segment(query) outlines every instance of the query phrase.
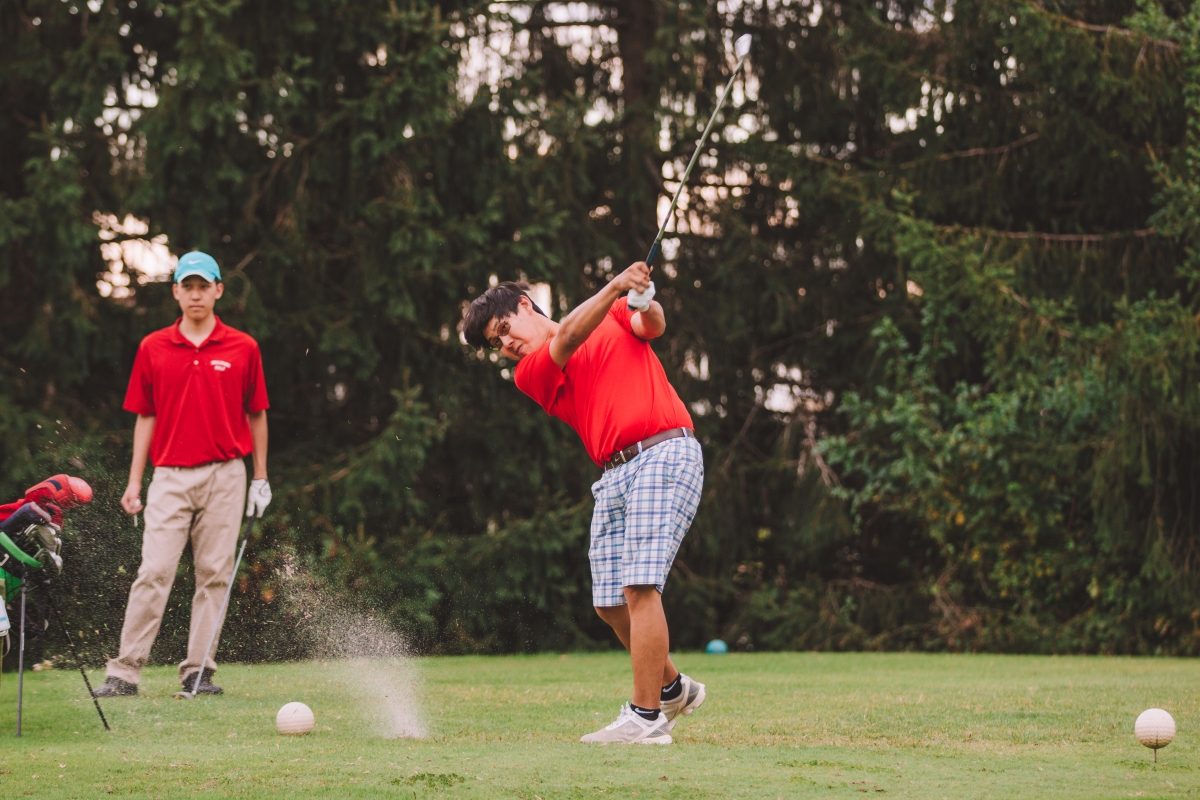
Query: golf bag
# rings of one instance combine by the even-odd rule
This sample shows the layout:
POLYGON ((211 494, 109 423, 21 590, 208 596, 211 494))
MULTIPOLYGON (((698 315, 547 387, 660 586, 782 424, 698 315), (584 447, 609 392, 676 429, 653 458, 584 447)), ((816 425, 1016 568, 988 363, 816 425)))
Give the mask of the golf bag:
MULTIPOLYGON (((0 654, 8 651, 8 636, 12 626, 6 607, 30 578, 39 577, 38 583, 46 583, 51 573, 58 575, 62 569, 62 541, 60 536, 64 510, 91 502, 92 490, 84 480, 59 473, 29 488, 21 499, 0 506, 0 654)), ((35 609, 34 613, 22 615, 27 638, 37 638, 49 626, 49 618, 35 609)))
POLYGON ((51 615, 55 617, 73 655, 89 695, 106 731, 110 728, 92 688, 77 650, 49 589, 50 573, 60 574, 63 566, 61 531, 64 509, 91 502, 92 488, 81 479, 61 474, 47 479, 27 490, 23 499, 0 506, 0 637, 5 645, 3 652, 7 652, 7 642, 11 626, 6 607, 9 600, 16 600, 18 618, 17 695, 16 736, 22 736, 24 662, 27 642, 31 631, 36 638, 48 628, 51 615), (42 590, 46 613, 30 615, 29 586, 33 578, 42 590))

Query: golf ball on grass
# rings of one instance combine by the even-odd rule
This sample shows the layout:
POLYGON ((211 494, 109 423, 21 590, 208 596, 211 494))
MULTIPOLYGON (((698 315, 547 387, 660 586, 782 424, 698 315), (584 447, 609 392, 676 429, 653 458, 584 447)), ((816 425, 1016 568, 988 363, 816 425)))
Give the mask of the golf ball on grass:
POLYGON ((1142 712, 1135 721, 1135 735, 1139 742, 1149 748, 1156 750, 1170 744, 1176 734, 1176 726, 1173 717, 1165 710, 1158 708, 1151 708, 1142 712))
POLYGON ((286 735, 299 735, 311 732, 315 724, 315 718, 311 709, 305 704, 301 702, 289 702, 280 708, 276 717, 276 725, 278 733, 286 735))

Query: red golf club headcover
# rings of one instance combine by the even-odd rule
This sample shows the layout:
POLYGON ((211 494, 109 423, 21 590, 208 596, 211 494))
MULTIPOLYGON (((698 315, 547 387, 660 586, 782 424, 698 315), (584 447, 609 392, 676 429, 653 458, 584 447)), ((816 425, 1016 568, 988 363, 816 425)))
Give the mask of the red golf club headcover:
POLYGON ((90 503, 93 497, 93 492, 89 484, 82 479, 64 474, 59 474, 50 477, 28 489, 24 497, 24 502, 37 502, 51 514, 54 524, 62 526, 62 512, 73 507, 90 503))

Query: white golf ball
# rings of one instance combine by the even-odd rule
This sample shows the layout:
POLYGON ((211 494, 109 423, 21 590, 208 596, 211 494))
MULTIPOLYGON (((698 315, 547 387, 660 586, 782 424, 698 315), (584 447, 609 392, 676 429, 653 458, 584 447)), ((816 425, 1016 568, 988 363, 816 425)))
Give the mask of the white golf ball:
POLYGON ((1142 712, 1135 721, 1135 735, 1139 742, 1145 746, 1156 750, 1171 743, 1176 733, 1176 726, 1173 717, 1165 710, 1158 708, 1151 708, 1142 712))
POLYGON ((276 716, 276 725, 279 734, 292 735, 308 734, 314 728, 315 718, 311 709, 305 704, 301 702, 289 702, 280 708, 276 716))

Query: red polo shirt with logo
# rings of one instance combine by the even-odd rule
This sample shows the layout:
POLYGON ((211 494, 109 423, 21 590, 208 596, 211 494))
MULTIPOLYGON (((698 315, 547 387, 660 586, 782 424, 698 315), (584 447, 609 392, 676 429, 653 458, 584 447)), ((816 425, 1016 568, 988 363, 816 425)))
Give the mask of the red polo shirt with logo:
POLYGON ((617 451, 667 429, 681 427, 695 429, 689 413, 667 377, 664 368, 649 343, 634 334, 626 299, 622 297, 613 303, 604 319, 561 368, 551 358, 548 343, 519 361, 514 372, 515 385, 551 415, 564 421, 577 432, 593 462, 600 466, 617 451))
POLYGON ((150 461, 156 466, 190 467, 247 456, 254 449, 247 415, 269 408, 259 346, 251 336, 223 324, 218 317, 214 329, 198 347, 181 334, 178 323, 147 335, 139 345, 123 406, 126 411, 156 418, 150 450, 150 461))

